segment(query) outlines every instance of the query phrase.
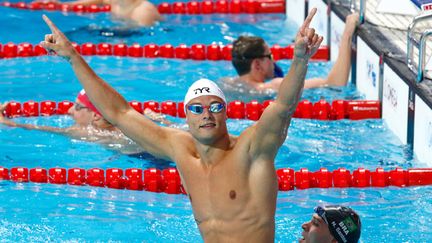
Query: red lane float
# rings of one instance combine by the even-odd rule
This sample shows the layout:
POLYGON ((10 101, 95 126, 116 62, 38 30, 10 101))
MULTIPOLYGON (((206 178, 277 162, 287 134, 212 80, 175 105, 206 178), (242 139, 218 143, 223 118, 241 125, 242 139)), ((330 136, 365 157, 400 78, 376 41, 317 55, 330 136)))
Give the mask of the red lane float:
POLYGON ((81 168, 71 168, 69 169, 68 170, 68 174, 67 183, 71 185, 84 185, 86 181, 85 170, 81 168))
POLYGON ((295 172, 291 169, 278 169, 277 173, 279 184, 279 190, 284 191, 293 190, 295 186, 297 189, 320 188, 324 188, 335 187, 340 188, 355 187, 359 188, 370 187, 379 187, 394 186, 398 187, 415 186, 432 185, 432 168, 414 168, 406 170, 399 168, 387 172, 382 168, 378 168, 372 172, 363 168, 359 168, 351 172, 343 168, 341 168, 331 172, 322 167, 319 171, 313 172, 308 171, 308 169, 303 168, 295 172))
POLYGON ((48 181, 47 170, 43 168, 33 168, 31 169, 30 170, 30 180, 31 182, 40 183, 47 183, 48 181))
MULTIPOLYGON (((115 168, 104 169, 94 168, 86 170, 81 168, 72 168, 67 170, 64 168, 52 168, 48 169, 40 168, 34 168, 30 169, 23 167, 16 167, 9 169, 0 166, 0 180, 10 180, 16 182, 26 182, 60 184, 66 184, 80 186, 84 185, 117 189, 142 190, 153 192, 164 192, 170 194, 176 194, 185 193, 181 183, 181 179, 176 168, 169 168, 162 170, 151 168, 143 170, 138 168, 133 168, 125 169, 123 175, 123 169, 115 168)), ((278 179, 278 187, 280 191, 287 191, 296 189, 323 188, 343 188, 354 187, 358 188, 373 187, 384 187, 391 186, 400 187, 432 185, 432 168, 411 168, 406 171, 399 167, 387 172, 381 168, 377 168, 374 172, 363 168, 356 169, 352 173, 344 168, 340 168, 331 172, 325 168, 312 172, 305 168, 295 171, 289 168, 283 168, 276 171, 278 179)))
MULTIPOLYGON (((285 13, 285 0, 230 0, 232 1, 220 0, 213 1, 207 0, 201 1, 179 2, 169 3, 165 2, 158 5, 157 8, 161 14, 211 14, 218 13, 231 14, 246 13, 250 14, 269 13, 285 13)), ((0 5, 7 7, 22 9, 35 10, 58 11, 66 12, 87 13, 109 12, 111 9, 111 5, 96 5, 94 4, 86 6, 81 4, 72 5, 53 2, 45 3, 30 3, 20 2, 16 3, 4 2, 0 5)))
MULTIPOLYGON (((102 56, 135 57, 133 58, 167 58, 190 59, 199 61, 206 60, 214 61, 225 60, 232 60, 231 52, 232 48, 232 44, 220 45, 214 43, 209 45, 201 44, 192 44, 190 47, 184 44, 179 44, 177 47, 170 44, 157 45, 153 43, 147 44, 143 46, 138 43, 133 44, 128 46, 122 43, 117 44, 103 43, 85 43, 80 45, 76 43, 72 43, 78 52, 85 56, 97 55, 102 56)), ((29 43, 22 43, 18 44, 10 43, 4 44, 0 44, 0 57, 5 58, 27 57, 47 55, 47 51, 38 44, 34 46, 29 43)), ((294 45, 282 46, 275 44, 270 49, 275 60, 293 59, 294 45)), ((311 59, 319 61, 325 61, 329 60, 329 48, 326 46, 320 46, 318 50, 311 59)))
MULTIPOLYGON (((302 100, 299 103, 293 115, 294 118, 308 119, 327 120, 349 119, 353 120, 368 119, 381 119, 381 103, 378 101, 355 101, 337 100, 333 101, 331 106, 326 100, 321 100, 313 104, 313 103, 307 100, 302 100)), ((43 101, 39 103, 34 101, 27 101, 22 104, 11 100, 6 107, 4 115, 13 118, 23 116, 48 116, 56 114, 61 115, 68 114, 68 110, 75 104, 70 101, 62 101, 57 104, 53 101, 43 101)), ((262 104, 255 100, 245 103, 237 100, 227 103, 227 117, 233 119, 241 119, 258 120, 264 110, 272 101, 268 100, 262 103, 262 104)), ((164 114, 176 117, 185 118, 184 107, 183 102, 164 101, 160 103, 156 101, 148 101, 144 102, 134 101, 129 101, 129 105, 142 114, 144 110, 148 108, 155 112, 164 114)))
POLYGON ((2 2, 0 5, 2 6, 21 9, 34 10, 58 11, 66 12, 89 13, 108 12, 112 9, 110 5, 98 5, 92 4, 87 6, 80 4, 73 5, 62 3, 51 2, 43 3, 36 2, 30 3, 20 2, 14 3, 6 2, 2 2))

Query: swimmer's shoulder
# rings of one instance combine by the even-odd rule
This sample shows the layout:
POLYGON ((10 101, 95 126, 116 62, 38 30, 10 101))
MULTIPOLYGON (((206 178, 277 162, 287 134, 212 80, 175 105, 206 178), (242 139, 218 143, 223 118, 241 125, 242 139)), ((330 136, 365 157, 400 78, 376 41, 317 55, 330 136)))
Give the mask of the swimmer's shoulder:
POLYGON ((145 13, 151 15, 157 19, 155 20, 162 20, 162 17, 159 12, 157 7, 152 3, 148 1, 144 0, 137 6, 137 9, 139 9, 139 11, 145 11, 145 13))
POLYGON ((266 82, 267 88, 278 90, 283 80, 283 78, 279 77, 277 77, 270 80, 271 81, 266 82))
POLYGON ((222 82, 227 83, 231 83, 242 82, 244 81, 240 80, 238 76, 234 76, 236 77, 223 77, 219 80, 222 82))

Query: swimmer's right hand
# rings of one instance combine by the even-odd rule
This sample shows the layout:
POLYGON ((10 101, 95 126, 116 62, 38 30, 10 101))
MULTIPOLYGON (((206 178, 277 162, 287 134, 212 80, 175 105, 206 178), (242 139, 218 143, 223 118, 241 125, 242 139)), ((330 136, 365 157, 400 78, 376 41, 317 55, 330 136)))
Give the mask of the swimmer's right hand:
POLYGON ((71 43, 67 38, 55 25, 46 15, 43 15, 42 17, 50 29, 52 33, 53 34, 49 34, 45 35, 45 40, 40 43, 40 45, 44 47, 49 52, 53 52, 57 53, 57 55, 69 58, 73 55, 77 54, 77 53, 75 49, 71 43))

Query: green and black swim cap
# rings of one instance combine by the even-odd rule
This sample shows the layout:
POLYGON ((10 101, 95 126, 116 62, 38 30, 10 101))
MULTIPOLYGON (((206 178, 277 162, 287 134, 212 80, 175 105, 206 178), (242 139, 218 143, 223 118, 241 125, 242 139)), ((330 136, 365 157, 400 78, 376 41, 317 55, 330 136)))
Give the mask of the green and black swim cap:
POLYGON ((331 233, 336 240, 340 243, 357 243, 360 237, 361 231, 361 222, 359 217, 357 213, 353 210, 347 207, 336 205, 330 205, 326 206, 317 206, 314 210, 327 224, 331 233))

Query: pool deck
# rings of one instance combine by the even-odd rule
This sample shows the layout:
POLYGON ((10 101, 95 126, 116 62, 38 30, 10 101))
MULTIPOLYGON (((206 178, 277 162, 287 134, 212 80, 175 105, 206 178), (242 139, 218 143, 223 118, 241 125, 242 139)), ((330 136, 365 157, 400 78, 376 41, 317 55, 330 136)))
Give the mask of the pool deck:
MULTIPOLYGON (((403 15, 399 14, 378 12, 378 7, 382 0, 366 0, 365 22, 364 24, 368 29, 372 29, 379 32, 389 40, 393 45, 387 49, 400 59, 406 60, 408 27, 416 15, 403 15)), ((431 19, 419 22, 414 30, 416 39, 420 39, 420 34, 428 28, 432 28, 432 17, 431 19)), ((432 44, 429 39, 429 44, 427 44, 426 60, 427 62, 432 55, 432 44)), ((332 3, 342 6, 347 7, 349 6, 350 1, 346 0, 342 1, 332 0, 332 3)), ((414 60, 417 64, 418 56, 418 50, 414 47, 414 60)), ((393 4, 399 4, 398 0, 393 0, 393 4)), ((359 7, 359 0, 357 0, 357 10, 359 7)))
MULTIPOLYGON (((373 42, 377 53, 384 53, 388 60, 393 59, 389 62, 394 64, 393 69, 400 71, 400 75, 404 76, 408 79, 412 80, 416 80, 416 74, 410 71, 407 66, 407 39, 408 27, 416 15, 403 15, 399 14, 378 12, 377 9, 382 0, 366 0, 365 20, 363 25, 359 27, 359 36, 365 39, 369 39, 369 42, 373 42)), ((418 85, 423 91, 426 96, 432 97, 432 68, 432 64, 425 72, 426 79, 418 85)), ((340 1, 336 0, 332 0, 333 10, 340 16, 345 16, 349 14, 350 1, 346 0, 340 1)), ((418 41, 424 30, 432 28, 432 17, 418 23, 414 29, 415 37, 418 41)), ((426 43, 426 64, 432 56, 432 37, 426 43)), ((416 66, 418 61, 418 50, 415 46, 413 50, 414 55, 413 60, 416 66)), ((360 0, 356 0, 357 11, 359 12, 360 0)), ((399 4, 397 2, 402 0, 393 0, 394 4, 399 4)), ((419 11, 419 14, 424 12, 419 11)))
MULTIPOLYGON (((367 0, 366 7, 365 19, 369 24, 377 26, 376 28, 378 29, 392 41, 402 52, 406 57, 407 49, 407 39, 408 27, 413 20, 416 15, 408 15, 392 14, 377 12, 378 6, 381 0, 367 0)), ((424 21, 419 22, 414 30, 416 34, 415 37, 420 40, 420 34, 425 30, 432 27, 432 18, 424 21)), ((431 57, 432 51, 431 44, 427 45, 427 58, 431 57)), ((414 57, 415 63, 417 63, 418 57, 418 51, 414 49, 414 57)), ((396 5, 398 0, 393 1, 396 5)))

